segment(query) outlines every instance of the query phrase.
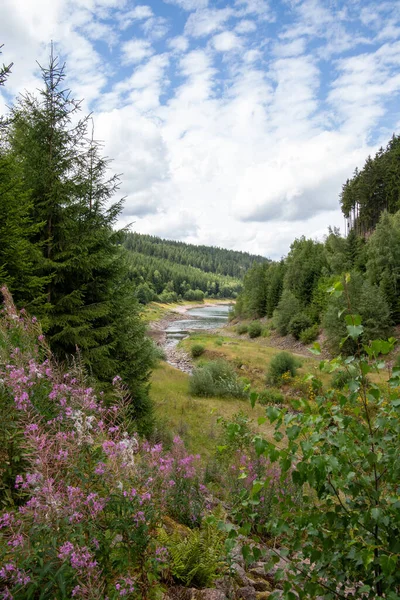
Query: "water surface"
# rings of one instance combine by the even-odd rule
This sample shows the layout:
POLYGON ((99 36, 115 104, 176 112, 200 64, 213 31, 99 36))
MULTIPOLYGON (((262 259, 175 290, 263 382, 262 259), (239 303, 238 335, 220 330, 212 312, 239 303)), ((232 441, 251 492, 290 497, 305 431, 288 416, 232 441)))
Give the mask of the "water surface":
POLYGON ((166 330, 167 343, 175 345, 182 339, 187 336, 190 331, 204 331, 216 329, 227 323, 229 312, 233 305, 219 305, 215 306, 207 306, 190 309, 186 313, 195 318, 178 320, 171 323, 166 330))

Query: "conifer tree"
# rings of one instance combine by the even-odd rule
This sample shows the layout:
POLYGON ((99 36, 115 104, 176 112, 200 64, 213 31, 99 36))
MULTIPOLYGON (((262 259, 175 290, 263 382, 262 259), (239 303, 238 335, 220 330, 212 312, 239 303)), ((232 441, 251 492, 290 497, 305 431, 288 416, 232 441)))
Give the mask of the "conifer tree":
MULTIPOLYGON (((29 215, 31 204, 29 193, 24 190, 19 166, 6 143, 6 136, 8 123, 5 118, 0 117, 0 238, 0 284, 6 284, 12 293, 17 304, 30 305, 39 299, 46 280, 35 275, 35 267, 40 258, 40 250, 30 242, 30 238, 38 228, 30 219, 29 215)), ((0 66, 0 86, 4 85, 11 70, 12 64, 0 66)))
POLYGON ((46 299, 38 312, 44 322, 53 353, 60 359, 69 358, 79 347, 83 360, 100 381, 109 381, 119 372, 131 391, 135 417, 148 425, 151 412, 146 386, 152 357, 151 344, 145 335, 133 289, 126 282, 128 278, 120 242, 122 234, 115 231, 114 227, 122 208, 122 201, 109 203, 119 186, 118 176, 108 177, 108 161, 100 155, 100 147, 89 134, 90 116, 78 119, 81 103, 74 100, 64 86, 65 68, 51 52, 49 67, 41 68, 44 85, 39 98, 26 93, 13 110, 10 144, 21 165, 25 190, 31 190, 32 216, 38 228, 31 241, 42 249, 42 261, 37 275, 47 277, 46 299))

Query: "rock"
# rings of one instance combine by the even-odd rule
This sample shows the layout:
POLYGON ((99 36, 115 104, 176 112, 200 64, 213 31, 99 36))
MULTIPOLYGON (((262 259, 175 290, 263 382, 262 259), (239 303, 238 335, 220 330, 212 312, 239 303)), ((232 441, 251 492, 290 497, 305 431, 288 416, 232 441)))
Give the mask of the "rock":
POLYGON ((251 585, 253 584, 252 580, 250 580, 246 573, 244 569, 240 564, 236 563, 235 562, 232 566, 232 570, 234 571, 233 577, 235 581, 238 585, 242 587, 246 587, 251 585))
POLYGON ((269 584, 266 580, 262 579, 258 579, 251 583, 252 587, 257 591, 261 592, 270 591, 271 588, 269 584))
POLYGON ((228 600, 224 592, 220 590, 216 589, 204 589, 186 588, 177 586, 177 587, 171 589, 163 596, 163 600, 228 600))
POLYGON ((190 535, 191 531, 187 526, 178 523, 168 516, 164 516, 162 520, 163 525, 166 532, 170 535, 175 534, 179 534, 180 538, 185 538, 190 535))
POLYGON ((257 596, 256 592, 254 588, 250 586, 246 586, 237 590, 236 595, 237 599, 248 600, 257 600, 257 596))

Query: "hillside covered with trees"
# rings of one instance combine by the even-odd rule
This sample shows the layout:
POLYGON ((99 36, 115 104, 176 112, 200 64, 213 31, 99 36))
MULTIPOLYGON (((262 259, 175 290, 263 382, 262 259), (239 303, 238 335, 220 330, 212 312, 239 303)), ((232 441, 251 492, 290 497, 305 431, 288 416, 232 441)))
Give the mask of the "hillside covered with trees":
POLYGON ((130 277, 136 286, 136 293, 140 302, 144 304, 157 299, 163 302, 173 302, 180 299, 201 301, 204 297, 219 298, 235 298, 242 287, 242 280, 249 268, 255 263, 262 264, 267 262, 266 258, 242 252, 213 247, 201 246, 166 240, 152 236, 135 233, 126 233, 123 244, 128 251, 128 257, 130 268, 130 277))

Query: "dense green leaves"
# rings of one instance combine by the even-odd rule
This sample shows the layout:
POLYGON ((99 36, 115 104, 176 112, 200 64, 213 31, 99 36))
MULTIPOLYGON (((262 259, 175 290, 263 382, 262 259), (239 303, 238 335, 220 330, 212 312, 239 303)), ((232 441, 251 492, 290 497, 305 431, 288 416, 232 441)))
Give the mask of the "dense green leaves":
POLYGON ((119 178, 108 173, 108 160, 101 156, 99 145, 89 133, 89 117, 79 118, 80 103, 74 100, 64 86, 65 68, 51 54, 48 68, 42 68, 43 86, 38 96, 26 94, 19 99, 4 130, 4 143, 0 153, 0 232, 2 243, 0 250, 0 278, 2 283, 7 283, 18 301, 41 319, 53 352, 58 359, 70 362, 79 347, 80 357, 98 381, 109 384, 118 372, 132 397, 132 412, 142 432, 148 432, 151 424, 151 408, 147 390, 147 383, 153 359, 152 344, 145 334, 145 327, 140 319, 134 286, 130 279, 126 252, 121 246, 122 234, 114 229, 122 207, 122 201, 112 202, 119 185, 119 178))

